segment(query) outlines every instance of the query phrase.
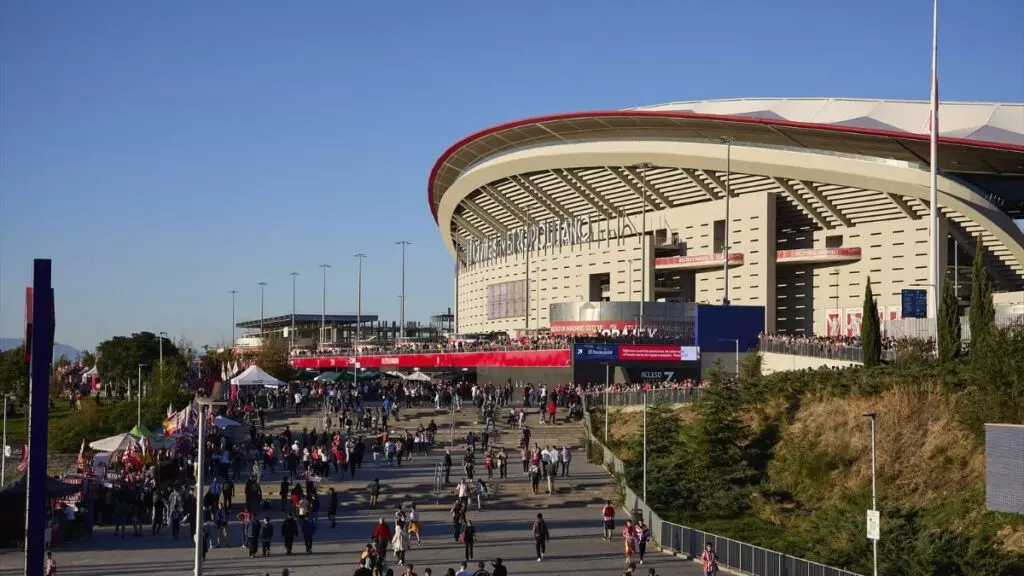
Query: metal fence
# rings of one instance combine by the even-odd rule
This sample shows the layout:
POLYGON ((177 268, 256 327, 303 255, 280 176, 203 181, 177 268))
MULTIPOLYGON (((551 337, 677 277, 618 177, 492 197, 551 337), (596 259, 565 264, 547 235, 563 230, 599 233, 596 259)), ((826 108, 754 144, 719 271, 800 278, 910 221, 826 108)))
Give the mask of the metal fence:
POLYGON ((860 346, 825 343, 779 341, 768 339, 762 339, 759 344, 759 352, 765 352, 814 357, 862 363, 862 351, 860 346))
MULTIPOLYGON (((641 390, 627 390, 623 391, 597 392, 589 393, 587 399, 589 406, 604 406, 607 396, 607 402, 610 407, 623 406, 643 406, 645 392, 641 390)), ((688 389, 682 388, 658 388, 646 392, 648 403, 689 404, 701 399, 702 389, 698 387, 688 389)))
MULTIPOLYGON (((755 576, 862 576, 853 572, 802 559, 700 530, 665 521, 653 510, 628 486, 624 486, 625 504, 634 517, 643 518, 650 528, 652 536, 661 549, 691 558, 699 558, 706 544, 711 543, 718 556, 719 565, 734 571, 755 576)), ((592 434, 590 416, 585 406, 584 423, 588 441, 597 446, 602 452, 604 466, 613 474, 624 474, 626 465, 592 434)))

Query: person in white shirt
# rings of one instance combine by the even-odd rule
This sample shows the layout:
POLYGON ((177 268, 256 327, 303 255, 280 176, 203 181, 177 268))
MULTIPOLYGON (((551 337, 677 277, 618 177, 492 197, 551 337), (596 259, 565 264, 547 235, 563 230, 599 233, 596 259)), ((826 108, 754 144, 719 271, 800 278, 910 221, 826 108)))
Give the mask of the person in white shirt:
POLYGON ((462 562, 460 566, 460 570, 456 572, 456 576, 472 576, 472 574, 467 568, 467 562, 462 562))

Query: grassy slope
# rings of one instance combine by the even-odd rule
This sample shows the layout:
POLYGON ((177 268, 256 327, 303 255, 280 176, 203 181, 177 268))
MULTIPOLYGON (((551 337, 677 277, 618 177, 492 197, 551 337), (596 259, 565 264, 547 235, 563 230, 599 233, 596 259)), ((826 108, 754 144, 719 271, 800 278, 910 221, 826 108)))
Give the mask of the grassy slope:
MULTIPOLYGON (((760 492, 753 497, 751 513, 738 519, 695 519, 698 528, 824 562, 854 566, 861 562, 868 545, 863 532, 863 510, 870 506, 871 463, 869 422, 862 414, 870 409, 879 413, 876 452, 879 506, 884 510, 883 534, 898 535, 903 527, 900 518, 909 516, 930 528, 971 535, 990 540, 1006 551, 1024 554, 1024 518, 984 512, 984 450, 956 420, 957 397, 933 387, 917 388, 899 386, 872 397, 846 397, 810 396, 791 408, 779 400, 747 411, 744 418, 757 432, 770 425, 779 426, 779 437, 760 492)), ((627 438, 638 432, 640 419, 624 414, 611 415, 612 449, 627 458, 635 448, 627 438)), ((687 408, 677 410, 686 422, 687 408)))

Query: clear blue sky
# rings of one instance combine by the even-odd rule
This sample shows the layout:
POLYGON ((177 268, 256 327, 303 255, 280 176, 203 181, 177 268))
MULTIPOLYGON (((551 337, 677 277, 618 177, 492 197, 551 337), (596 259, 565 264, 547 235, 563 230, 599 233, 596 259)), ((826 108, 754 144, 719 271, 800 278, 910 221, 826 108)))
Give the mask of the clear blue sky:
MULTIPOLYGON (((291 300, 289 271, 299 271, 299 311, 319 313, 321 284, 318 263, 329 262, 328 313, 355 311, 355 252, 366 252, 363 310, 390 320, 398 317, 399 238, 409 239, 407 318, 424 319, 451 306, 451 265, 424 199, 429 169, 446 147, 477 129, 530 115, 707 98, 829 96, 928 99, 930 0, 658 2, 587 1, 451 2, 114 1, 62 2, 11 0, 0 2, 0 334, 14 338, 22 333, 24 286, 29 284, 33 256, 54 259, 59 341, 88 349, 109 336, 147 329, 185 335, 198 344, 219 342, 230 334, 230 289, 238 289, 237 317, 259 317, 259 281, 266 281, 266 315, 288 313, 291 300)), ((943 0, 939 73, 944 100, 1024 101, 1024 3, 1019 0, 943 0)))

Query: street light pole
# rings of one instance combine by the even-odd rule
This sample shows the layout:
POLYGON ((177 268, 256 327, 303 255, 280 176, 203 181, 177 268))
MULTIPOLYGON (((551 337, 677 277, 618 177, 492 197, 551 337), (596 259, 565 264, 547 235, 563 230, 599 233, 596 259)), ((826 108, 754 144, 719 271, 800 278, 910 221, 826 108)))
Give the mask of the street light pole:
POLYGON ((8 394, 4 394, 3 403, 3 433, 2 446, 0 446, 0 450, 2 450, 2 455, 0 455, 0 487, 6 486, 6 477, 5 473, 6 469, 6 452, 7 448, 6 437, 7 417, 8 399, 9 398, 8 394))
POLYGON ((296 272, 292 272, 289 274, 292 278, 292 309, 291 313, 290 342, 289 348, 290 350, 294 349, 295 333, 295 324, 296 302, 296 279, 300 274, 296 272))
MULTIPOLYGON (((877 513, 876 478, 876 429, 877 413, 873 411, 862 413, 862 416, 869 418, 871 427, 871 466, 872 488, 872 511, 877 513)), ((878 576, 878 538, 872 538, 873 554, 873 575, 878 576)))
POLYGON ((138 366, 138 379, 137 402, 137 426, 141 426, 141 407, 142 385, 142 368, 146 365, 139 363, 138 366))
POLYGON ((405 334, 405 304, 406 300, 405 281, 405 263, 406 247, 412 243, 403 239, 395 243, 401 246, 401 290, 400 313, 400 323, 399 338, 404 340, 405 334))
POLYGON ((318 346, 322 344, 326 338, 326 274, 331 265, 326 264, 322 264, 318 266, 322 269, 323 284, 322 293, 322 309, 320 335, 318 346))
POLYGON ((644 319, 644 305, 646 298, 647 273, 648 267, 647 248, 647 230, 646 223, 647 201, 647 190, 645 174, 647 170, 654 166, 649 163, 641 163, 633 166, 639 176, 639 181, 641 190, 642 212, 642 223, 641 246, 642 249, 641 292, 639 312, 638 332, 642 332, 644 319))
POLYGON ((724 253, 723 263, 724 285, 723 305, 729 305, 729 279, 730 273, 729 268, 730 248, 730 211, 731 189, 731 150, 732 138, 724 138, 720 141, 726 145, 726 168, 725 191, 725 221, 723 245, 724 253))
POLYGON ((358 259, 357 272, 357 307, 356 330, 356 340, 355 345, 358 345, 361 339, 361 307, 362 285, 361 281, 362 269, 362 263, 366 255, 362 253, 358 253, 353 256, 358 259))
POLYGON ((233 348, 235 343, 235 330, 236 326, 235 317, 235 301, 238 290, 231 290, 232 302, 231 324, 232 328, 231 333, 232 335, 231 340, 230 347, 233 348))
POLYGON ((605 410, 604 419, 604 438, 606 446, 608 442, 609 420, 609 399, 610 377, 610 363, 605 362, 606 370, 606 378, 604 395, 605 399, 604 405, 605 410))
POLYGON ((261 282, 259 283, 261 295, 260 324, 260 342, 262 347, 264 335, 264 298, 265 286, 268 284, 265 282, 261 282))
POLYGON ((738 379, 739 371, 739 365, 740 361, 739 356, 739 339, 731 338, 720 338, 719 341, 728 342, 733 342, 735 345, 735 370, 734 374, 738 379))
POLYGON ((643 485, 642 490, 643 494, 642 498, 646 504, 647 500, 647 428, 648 395, 646 386, 643 391, 643 396, 644 400, 643 405, 644 412, 643 419, 643 485))
POLYGON ((208 398, 197 398, 198 409, 199 413, 197 417, 198 437, 198 452, 195 466, 196 486, 196 508, 195 512, 196 532, 194 555, 194 576, 202 576, 204 528, 205 528, 203 504, 204 496, 203 492, 205 460, 205 432, 206 416, 205 412, 213 406, 226 405, 224 401, 215 401, 208 398))

